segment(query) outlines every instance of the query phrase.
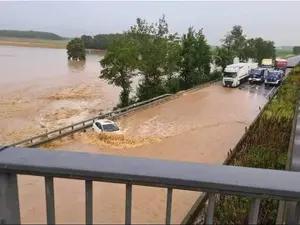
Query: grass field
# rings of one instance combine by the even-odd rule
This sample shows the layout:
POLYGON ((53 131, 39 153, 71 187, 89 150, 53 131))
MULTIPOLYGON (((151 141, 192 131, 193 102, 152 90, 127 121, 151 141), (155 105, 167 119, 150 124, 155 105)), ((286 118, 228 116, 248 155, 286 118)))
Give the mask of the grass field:
POLYGON ((278 49, 277 47, 276 52, 276 56, 278 57, 285 58, 289 57, 294 56, 292 48, 290 49, 278 49))
MULTIPOLYGON (((67 44, 69 40, 58 40, 60 41, 54 40, 33 39, 25 38, 14 38, 0 37, 0 45, 16 46, 31 47, 53 48, 61 49, 65 49, 67 44)), ((292 48, 278 48, 277 47, 276 52, 277 57, 284 58, 285 58, 293 56, 292 48)), ((211 49, 213 50, 217 47, 215 46, 211 46, 211 49)), ((97 53, 99 53, 97 51, 101 51, 102 54, 104 50, 96 50, 97 53)), ((91 50, 87 52, 94 52, 94 50, 91 50)))
POLYGON ((50 40, 34 39, 18 38, 14 38, 0 37, 0 45, 16 46, 31 47, 53 48, 61 49, 65 49, 67 44, 69 40, 50 40))

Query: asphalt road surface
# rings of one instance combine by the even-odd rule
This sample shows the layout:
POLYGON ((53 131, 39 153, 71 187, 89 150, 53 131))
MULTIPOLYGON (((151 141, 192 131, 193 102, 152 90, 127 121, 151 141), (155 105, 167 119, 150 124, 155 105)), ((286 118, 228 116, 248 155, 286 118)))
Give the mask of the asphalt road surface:
POLYGON ((295 56, 288 59, 288 66, 296 66, 300 61, 300 56, 295 56))
POLYGON ((248 82, 244 82, 246 83, 241 84, 238 88, 243 91, 246 91, 252 94, 257 95, 261 95, 265 97, 266 99, 270 95, 275 88, 277 88, 276 86, 272 86, 264 87, 266 86, 262 83, 263 84, 249 84, 248 82))
MULTIPOLYGON (((263 83, 261 84, 249 84, 248 82, 244 82, 246 83, 241 84, 238 88, 243 91, 246 91, 252 94, 257 95, 261 95, 267 98, 272 92, 276 88, 275 86, 265 87, 263 83)), ((299 63, 300 59, 300 56, 296 56, 288 59, 288 66, 295 66, 299 63)), ((287 69, 286 74, 289 73, 290 69, 287 69)))

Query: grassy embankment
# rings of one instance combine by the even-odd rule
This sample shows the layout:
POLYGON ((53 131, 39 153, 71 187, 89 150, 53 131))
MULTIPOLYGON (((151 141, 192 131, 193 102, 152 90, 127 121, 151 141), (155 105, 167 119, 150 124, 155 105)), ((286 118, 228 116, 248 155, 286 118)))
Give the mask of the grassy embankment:
MULTIPOLYGON (((292 126, 297 99, 297 94, 300 88, 300 66, 299 66, 292 70, 289 77, 285 80, 277 94, 266 108, 262 115, 253 126, 249 128, 249 134, 244 141, 238 148, 238 153, 233 161, 232 165, 239 166, 260 168, 269 169, 284 170, 287 159, 287 155, 292 126)), ((249 212, 251 204, 251 199, 247 197, 227 196, 221 196, 219 201, 216 206, 214 222, 217 224, 247 224, 249 212)), ((279 201, 266 198, 261 201, 261 209, 259 215, 259 224, 276 224, 276 218, 279 201)))

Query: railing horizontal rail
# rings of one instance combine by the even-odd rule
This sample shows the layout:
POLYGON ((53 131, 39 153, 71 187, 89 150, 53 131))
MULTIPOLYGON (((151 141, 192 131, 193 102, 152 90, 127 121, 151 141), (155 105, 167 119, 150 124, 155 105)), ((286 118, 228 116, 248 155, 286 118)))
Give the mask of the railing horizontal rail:
POLYGON ((216 192, 228 192, 255 195, 270 196, 300 200, 300 173, 296 172, 260 169, 229 166, 182 162, 176 162, 161 160, 141 158, 116 156, 78 152, 62 151, 57 151, 53 150, 49 151, 29 148, 16 148, 10 147, 0 153, 0 170, 3 172, 67 178, 71 178, 87 180, 103 180, 111 182, 125 183, 129 182, 133 184, 144 185, 172 187, 189 190, 208 190, 216 192))
POLYGON ((258 220, 261 199, 265 197, 296 202, 300 202, 300 173, 296 172, 260 169, 230 166, 168 161, 163 160, 95 154, 81 152, 59 151, 53 150, 49 151, 32 148, 17 148, 11 147, 0 151, 0 221, 4 224, 21 224, 20 213, 17 174, 33 175, 45 177, 46 214, 47 224, 55 224, 55 198, 54 177, 85 180, 85 206, 86 224, 93 224, 93 181, 121 183, 126 185, 125 200, 125 224, 131 224, 133 185, 167 188, 165 224, 171 224, 172 201, 173 189, 207 192, 209 193, 208 212, 206 218, 206 224, 212 224, 217 194, 236 195, 252 197, 252 203, 249 215, 249 224, 255 224, 258 220))

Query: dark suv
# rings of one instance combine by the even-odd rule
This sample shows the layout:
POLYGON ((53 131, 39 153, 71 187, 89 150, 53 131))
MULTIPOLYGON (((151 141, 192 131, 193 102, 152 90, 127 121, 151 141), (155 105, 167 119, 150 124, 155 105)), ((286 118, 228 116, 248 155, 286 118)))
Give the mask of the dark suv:
POLYGON ((265 80, 265 78, 268 74, 268 69, 264 68, 254 68, 256 69, 251 69, 249 73, 249 77, 248 79, 250 84, 255 83, 263 83, 265 80))

